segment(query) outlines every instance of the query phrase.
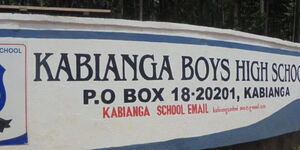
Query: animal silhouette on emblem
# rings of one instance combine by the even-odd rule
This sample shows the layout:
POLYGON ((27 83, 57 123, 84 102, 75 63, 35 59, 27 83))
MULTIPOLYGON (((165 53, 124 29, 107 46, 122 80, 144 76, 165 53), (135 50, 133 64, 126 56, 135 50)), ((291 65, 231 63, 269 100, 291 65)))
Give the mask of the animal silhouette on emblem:
POLYGON ((5 128, 9 128, 10 127, 9 123, 10 123, 12 119, 8 120, 7 120, 0 118, 0 132, 2 133, 4 129, 5 128))
MULTIPOLYGON (((1 64, 0 66, 0 112, 1 112, 5 105, 6 101, 6 93, 4 84, 3 79, 4 74, 5 70, 5 69, 1 64)), ((13 119, 7 120, 0 118, 0 132, 2 133, 4 129, 5 128, 9 128, 10 126, 9 124, 12 120, 13 119)))

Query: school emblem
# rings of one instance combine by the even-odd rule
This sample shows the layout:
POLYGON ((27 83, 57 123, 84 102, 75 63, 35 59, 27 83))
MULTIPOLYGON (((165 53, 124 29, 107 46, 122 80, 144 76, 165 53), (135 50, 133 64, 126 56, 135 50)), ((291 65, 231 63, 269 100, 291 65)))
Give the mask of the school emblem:
POLYGON ((6 94, 4 85, 3 81, 3 77, 5 70, 5 69, 0 63, 0 111, 2 110, 5 104, 6 100, 6 94))
MULTIPOLYGON (((5 105, 6 99, 6 94, 4 85, 3 81, 3 77, 5 70, 5 69, 0 63, 0 111, 2 110, 5 105)), ((4 128, 8 128, 10 127, 9 123, 10 123, 12 119, 8 120, 6 120, 2 118, 0 118, 0 132, 2 133, 4 130, 4 128)))
POLYGON ((26 46, 21 44, 0 44, 0 145, 13 145, 26 144, 28 141, 27 136, 26 103, 27 88, 26 81, 26 46))

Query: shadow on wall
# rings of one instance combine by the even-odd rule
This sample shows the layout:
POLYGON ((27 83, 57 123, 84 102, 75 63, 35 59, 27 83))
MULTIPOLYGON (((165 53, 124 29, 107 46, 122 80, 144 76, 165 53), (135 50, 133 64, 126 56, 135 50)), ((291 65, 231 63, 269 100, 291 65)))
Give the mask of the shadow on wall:
POLYGON ((211 150, 300 150, 300 131, 296 132, 295 132, 279 136, 263 140, 252 142, 235 145, 220 148, 210 149, 211 150))

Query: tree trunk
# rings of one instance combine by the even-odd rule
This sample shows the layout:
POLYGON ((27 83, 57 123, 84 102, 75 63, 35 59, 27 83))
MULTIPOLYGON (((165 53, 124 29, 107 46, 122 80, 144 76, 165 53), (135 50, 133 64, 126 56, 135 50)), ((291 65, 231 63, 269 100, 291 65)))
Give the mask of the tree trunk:
POLYGON ((264 5, 265 1, 264 0, 260 0, 260 10, 261 16, 263 16, 265 12, 265 3, 264 5))
POLYGON ((222 18, 222 28, 226 27, 225 26, 225 18, 224 5, 223 0, 221 0, 221 4, 222 18))
POLYGON ((239 28, 240 13, 240 7, 241 1, 239 0, 235 0, 234 3, 234 27, 233 28, 238 30, 239 28))
POLYGON ((269 25, 269 1, 266 1, 265 4, 266 11, 265 12, 265 19, 264 22, 265 20, 264 25, 264 35, 268 35, 269 25))
POLYGON ((124 18, 124 1, 122 0, 120 0, 120 18, 124 18))
POLYGON ((300 32, 299 34, 300 30, 300 1, 298 0, 296 0, 296 15, 295 13, 296 17, 296 25, 295 23, 296 28, 294 32, 296 33, 294 33, 295 35, 295 40, 293 41, 298 42, 300 42, 300 32))
POLYGON ((268 0, 260 0, 260 10, 261 16, 263 20, 263 33, 264 35, 268 35, 268 27, 269 11, 269 4, 268 0))
POLYGON ((139 0, 139 20, 142 21, 143 19, 143 0, 139 0))

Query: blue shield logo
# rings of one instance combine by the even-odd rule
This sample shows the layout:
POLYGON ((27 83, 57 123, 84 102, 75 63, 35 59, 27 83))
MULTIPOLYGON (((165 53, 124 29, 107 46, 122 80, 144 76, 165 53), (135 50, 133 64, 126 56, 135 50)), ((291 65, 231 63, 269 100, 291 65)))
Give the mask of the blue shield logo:
POLYGON ((1 64, 0 66, 0 111, 3 109, 6 102, 6 93, 3 81, 4 71, 5 73, 5 69, 1 64))

